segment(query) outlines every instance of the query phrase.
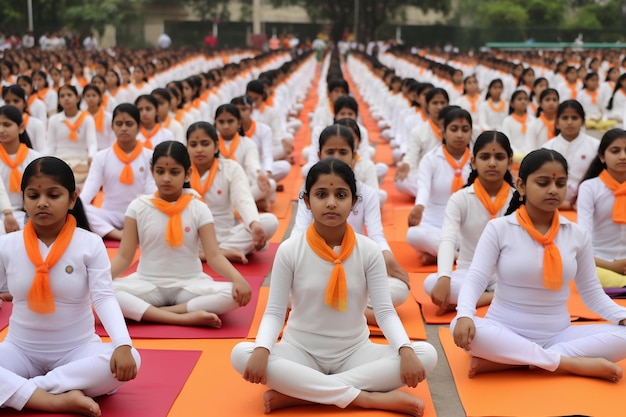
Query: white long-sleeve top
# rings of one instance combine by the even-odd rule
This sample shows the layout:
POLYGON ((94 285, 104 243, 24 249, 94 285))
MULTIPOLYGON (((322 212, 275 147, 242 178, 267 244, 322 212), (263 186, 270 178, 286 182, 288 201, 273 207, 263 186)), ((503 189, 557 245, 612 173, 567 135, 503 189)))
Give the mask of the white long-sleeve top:
MULTIPOLYGON (((9 192, 9 186, 11 169, 0 160, 0 177, 9 197, 10 203, 12 210, 23 210, 23 195, 21 190, 16 192, 9 192)), ((44 155, 32 149, 28 149, 28 153, 25 159, 17 168, 22 174, 26 167, 34 160, 44 155)), ((15 159, 16 154, 10 154, 11 161, 15 159)))
MULTIPOLYGON (((239 144, 234 154, 236 162, 238 162, 243 168, 247 176, 250 183, 254 182, 258 176, 261 169, 259 154, 256 144, 250 139, 241 135, 239 144)), ((232 140, 230 141, 224 141, 227 150, 230 150, 230 146, 232 146, 232 140)), ((219 158, 225 158, 222 154, 219 158)))
POLYGON ((266 348, 271 351, 284 323, 286 310, 288 305, 292 308, 281 340, 303 345, 316 359, 325 362, 335 361, 349 355, 369 338, 369 332, 363 312, 367 305, 369 296, 379 325, 390 344, 395 350, 410 343, 402 324, 393 307, 388 287, 386 267, 378 246, 368 238, 356 232, 356 244, 350 256, 341 263, 346 271, 347 295, 347 311, 341 312, 325 304, 325 294, 333 263, 323 260, 311 249, 306 239, 306 232, 286 239, 279 247, 274 261, 268 302, 256 340, 256 346, 266 348))
POLYGON ((37 119, 44 124, 44 128, 48 118, 47 114, 47 110, 46 105, 43 100, 38 99, 34 99, 28 106, 28 113, 33 117, 37 119))
POLYGON ((613 96, 613 100, 612 107, 609 111, 607 108, 607 116, 612 119, 620 120, 624 120, 624 114, 626 110, 626 92, 620 88, 615 93, 613 96))
MULTIPOLYGON (((502 111, 497 111, 491 108, 489 100, 481 102, 478 109, 478 125, 482 131, 493 130, 500 130, 502 125, 503 121, 508 114, 508 103, 504 100, 504 105, 502 111)), ((502 101, 498 104, 502 103, 502 101)))
POLYGON ((526 141, 529 151, 541 148, 549 139, 549 135, 550 136, 554 135, 554 131, 550 132, 548 128, 544 122, 539 118, 535 118, 527 123, 526 141))
MULTIPOLYGON (((437 227, 442 227, 445 213, 445 208, 452 194, 452 182, 455 175, 455 171, 447 161, 443 153, 442 146, 439 146, 425 155, 418 170, 417 182, 418 184, 415 205, 420 205, 424 206, 422 221, 437 227)), ((469 161, 461 168, 461 174, 464 184, 472 170, 469 161)))
MULTIPOLYGON (((228 159, 220 158, 217 172, 210 188, 202 197, 211 211, 214 221, 215 231, 218 238, 222 235, 228 236, 234 227, 238 222, 233 213, 233 209, 237 210, 246 229, 249 230, 249 225, 254 221, 260 221, 259 213, 250 188, 248 179, 243 169, 237 162, 228 159)), ((206 171, 201 177, 201 182, 205 183, 210 171, 206 171)))
POLYGON ((119 181, 120 174, 125 166, 117 157, 111 147, 98 152, 94 158, 80 195, 84 204, 90 204, 102 187, 104 194, 102 208, 106 211, 116 213, 125 213, 130 203, 140 195, 148 194, 152 195, 157 189, 151 171, 151 160, 153 151, 144 147, 141 154, 130 163, 133 174, 133 184, 124 184, 119 181))
MULTIPOLYGON (((159 127, 158 132, 151 137, 150 141, 153 147, 153 148, 163 142, 168 141, 172 141, 176 140, 173 133, 169 130, 159 125, 154 125, 159 127)), ((146 138, 140 130, 137 136, 137 140, 141 142, 144 146, 146 142, 146 138)))
POLYGON ((272 129, 264 123, 260 122, 256 122, 256 128, 254 133, 250 138, 256 145, 259 153, 260 163, 264 172, 271 172, 274 160, 273 159, 273 144, 272 129))
MULTIPOLYGON (((51 288, 54 294, 56 311, 50 314, 38 314, 28 308, 26 298, 31 286, 36 271, 25 250, 23 231, 18 231, 0 237, 0 289, 6 282, 13 297, 13 310, 10 320, 9 330, 6 340, 11 341, 24 349, 60 353, 99 339, 94 330, 94 319, 92 304, 112 340, 114 346, 132 345, 119 305, 113 292, 109 259, 102 240, 99 236, 80 228, 76 228, 70 244, 60 259, 49 271, 51 288)), ((44 260, 55 243, 49 247, 38 239, 40 253, 44 260)))
POLYGON ((58 157, 62 159, 65 157, 86 157, 93 158, 98 150, 97 138, 96 134, 95 123, 92 116, 87 114, 77 130, 77 141, 69 140, 70 130, 64 122, 66 120, 71 124, 75 123, 81 112, 70 118, 66 117, 64 111, 51 117, 48 122, 47 146, 44 154, 58 157))
POLYGON ((599 144, 598 140, 581 132, 578 137, 570 141, 566 140, 560 134, 546 143, 541 147, 554 150, 562 154, 568 162, 568 174, 566 200, 571 201, 577 194, 579 185, 591 162, 596 157, 599 144))
POLYGON ((605 107, 608 100, 605 96, 605 91, 607 90, 602 89, 597 91, 596 101, 597 102, 593 103, 593 98, 587 89, 583 89, 577 94, 577 99, 582 106, 584 110, 586 118, 601 118, 605 115, 607 111, 605 107))
POLYGON ((609 261, 626 258, 626 224, 615 223, 612 219, 613 208, 615 201, 614 193, 605 185, 603 181, 596 177, 585 181, 580 184, 577 202, 577 222, 592 238, 594 256, 609 261))
POLYGON ((527 114, 526 127, 526 132, 522 132, 522 123, 518 122, 512 115, 507 115, 504 119, 501 126, 500 131, 508 137, 514 152, 525 154, 531 151, 534 144, 527 139, 528 128, 533 118, 527 114))
MULTIPOLYGON (((357 194, 360 198, 357 201, 347 220, 355 232, 363 235, 367 229, 367 236, 379 245, 380 251, 391 250, 383 231, 380 209, 380 200, 376 190, 358 181, 357 182, 357 194)), ((313 221, 313 216, 311 212, 306 206, 302 198, 298 199, 298 208, 294 225, 292 235, 305 232, 309 226, 313 221)))
POLYGON ((255 121, 263 123, 270 127, 272 131, 273 145, 275 147, 282 146, 282 141, 285 137, 285 134, 282 128, 281 121, 278 114, 275 109, 269 106, 265 105, 262 112, 258 109, 253 110, 251 117, 255 121))
POLYGON ((46 136, 47 135, 45 125, 43 121, 43 123, 38 119, 33 116, 29 116, 27 123, 25 117, 24 118, 25 128, 34 149, 41 153, 45 152, 47 139, 46 136))
POLYGON ((430 124, 426 121, 410 131, 406 144, 406 152, 402 159, 402 162, 409 164, 411 173, 417 173, 420 163, 424 156, 424 155, 441 145, 442 141, 436 136, 430 124))
MULTIPOLYGON (((474 256, 477 242, 487 223, 490 219, 490 215, 476 195, 473 184, 459 190, 451 196, 446 206, 442 232, 438 249, 437 264, 439 277, 443 276, 450 277, 452 272, 456 254, 457 241, 460 241, 458 258, 456 261, 457 269, 468 269, 474 256)), ((514 191, 511 187, 507 202, 495 217, 504 216, 514 191)))
POLYGON ((561 331, 571 325, 567 304, 570 295, 569 284, 573 279, 586 306, 607 320, 617 322, 626 318, 626 308, 618 305, 605 294, 597 277, 590 237, 582 228, 564 218, 560 217, 560 228, 554 242, 558 246, 562 260, 563 272, 563 284, 560 290, 546 289, 543 284, 543 265, 544 247, 533 239, 519 224, 514 214, 488 222, 477 244, 476 253, 481 255, 474 257, 469 271, 462 286, 458 300, 457 317, 473 317, 476 310, 476 302, 483 293, 493 273, 498 275, 497 290, 486 317, 505 323, 523 336, 539 340, 561 331))

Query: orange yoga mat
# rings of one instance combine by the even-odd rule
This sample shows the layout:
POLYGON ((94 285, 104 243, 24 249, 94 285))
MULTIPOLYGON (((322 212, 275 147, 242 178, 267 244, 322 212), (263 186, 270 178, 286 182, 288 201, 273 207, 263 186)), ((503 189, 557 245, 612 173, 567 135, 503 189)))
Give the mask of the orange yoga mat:
MULTIPOLYGON (((264 416, 262 396, 267 387, 246 382, 232 367, 230 360, 230 352, 239 340, 221 339, 208 342, 198 340, 178 341, 173 340, 164 345, 158 341, 140 341, 136 344, 143 347, 163 346, 159 348, 192 349, 201 349, 203 353, 167 417, 189 417, 198 416, 259 417, 264 416)), ((312 405, 279 410, 274 413, 282 417, 317 416, 354 416, 369 417, 398 416, 398 414, 380 411, 356 409, 341 409, 331 406, 312 405)), ((436 415, 427 383, 422 383, 416 389, 400 388, 422 399, 426 404, 425 417, 432 417, 436 415)))
MULTIPOLYGON (((423 281, 430 273, 410 273, 411 293, 421 306, 421 311, 425 321, 428 324, 449 324, 455 316, 457 312, 450 312, 440 316, 436 315, 439 306, 434 305, 431 300, 424 290, 423 281)), ((488 309, 486 306, 477 308, 477 316, 484 317, 488 309)))
MULTIPOLYGON (((414 340, 426 340, 427 338, 425 327, 417 304, 410 294, 408 298, 397 310, 409 337, 414 340)), ((255 339, 266 307, 269 293, 269 287, 261 287, 253 320, 248 333, 248 339, 255 339)), ((371 335, 376 336, 382 335, 381 331, 378 327, 370 326, 371 335)))
POLYGON ((389 243, 391 250, 399 264, 408 272, 436 272, 436 265, 422 265, 421 260, 421 255, 414 250, 406 241, 389 241, 389 243))
MULTIPOLYGON (((534 417, 579 415, 599 417, 614 417, 623 414, 626 379, 617 383, 571 375, 554 374, 540 370, 515 370, 483 374, 470 379, 467 375, 471 358, 467 353, 455 345, 449 329, 441 327, 439 331, 439 336, 451 369, 462 404, 468 417, 497 416, 506 417, 513 416, 534 417)), ((621 368, 626 368, 626 360, 619 362, 621 368)))
POLYGON ((276 215, 277 218, 282 219, 289 219, 291 216, 292 204, 292 199, 290 193, 281 192, 276 194, 276 200, 272 203, 271 208, 271 212, 276 215))

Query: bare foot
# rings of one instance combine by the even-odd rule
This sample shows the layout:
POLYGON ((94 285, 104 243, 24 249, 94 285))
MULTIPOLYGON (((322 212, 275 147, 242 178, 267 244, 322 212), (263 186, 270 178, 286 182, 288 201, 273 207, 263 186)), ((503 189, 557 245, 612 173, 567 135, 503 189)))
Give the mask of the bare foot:
POLYGON ((362 391, 351 404, 362 408, 386 410, 410 415, 415 417, 419 417, 423 416, 425 405, 423 401, 418 398, 412 396, 406 392, 394 390, 387 392, 372 392, 362 391))
POLYGON ((515 365, 503 364, 495 362, 490 361, 486 359, 476 357, 472 357, 468 374, 469 378, 472 378, 479 374, 484 373, 496 372, 508 370, 525 368, 528 369, 528 365, 515 365))
POLYGON ((601 358, 571 357, 562 357, 557 371, 562 371, 583 376, 604 379, 613 382, 617 382, 622 379, 623 375, 622 368, 607 359, 601 358))
POLYGON ((248 262, 248 260, 245 254, 240 251, 236 249, 222 249, 221 251, 224 256, 231 262, 235 262, 245 264, 249 263, 248 262))
POLYGON ((310 405, 315 403, 304 400, 299 399, 285 395, 274 390, 269 390, 264 393, 263 397, 264 401, 264 413, 269 414, 273 411, 283 408, 306 405, 310 405))
POLYGON ((183 319, 182 325, 191 326, 195 326, 215 328, 221 328, 222 323, 220 318, 214 313, 203 311, 194 311, 191 312, 180 314, 182 321, 183 319))
POLYGON ((435 313, 436 316, 441 316, 451 312, 454 312, 456 308, 456 305, 454 304, 448 304, 447 306, 443 307, 439 307, 435 313))
POLYGON ((51 394, 38 388, 33 394, 24 407, 29 409, 57 413, 69 413, 78 414, 91 417, 98 417, 102 414, 99 405, 92 398, 87 396, 81 390, 74 390, 60 394, 51 394))
POLYGON ((425 254, 427 253, 423 254, 421 259, 422 261, 422 265, 431 265, 435 264, 437 260, 436 256, 430 255, 432 254, 425 254))

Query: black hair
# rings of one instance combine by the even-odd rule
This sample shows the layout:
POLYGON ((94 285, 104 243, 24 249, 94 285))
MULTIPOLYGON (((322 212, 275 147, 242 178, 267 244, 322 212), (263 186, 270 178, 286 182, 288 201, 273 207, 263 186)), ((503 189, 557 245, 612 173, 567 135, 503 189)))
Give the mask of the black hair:
MULTIPOLYGON (((185 145, 177 141, 164 141, 156 146, 154 149, 151 161, 152 170, 161 157, 170 157, 173 159, 183 167, 185 173, 187 173, 191 166, 190 156, 185 145)), ((182 188, 190 188, 190 184, 186 181, 182 188)))
POLYGON ((500 84, 503 88, 503 82, 500 78, 496 78, 491 81, 488 86, 487 91, 485 98, 485 100, 489 100, 487 99, 491 98, 490 89, 497 84, 500 84))
MULTIPOLYGON (((70 198, 76 193, 76 186, 74 174, 69 165, 61 159, 51 156, 44 156, 31 161, 24 170, 21 183, 21 190, 23 194, 28 184, 32 177, 45 176, 52 179, 69 191, 70 198)), ((73 215, 77 221, 77 226, 89 231, 90 229, 88 220, 80 197, 78 197, 73 208, 68 213, 73 215)))
MULTIPOLYGON (((558 152, 554 150, 543 148, 532 151, 525 156, 521 162, 518 174, 518 178, 526 183, 529 176, 530 175, 540 169, 545 163, 552 162, 557 162, 562 165, 567 176, 568 170, 568 164, 566 159, 558 152)), ((526 197, 521 197, 520 193, 516 190, 513 195, 506 213, 505 215, 508 215, 514 212, 523 204, 525 204, 526 197)))
POLYGON ((302 194, 303 197, 309 198, 309 193, 321 175, 328 174, 335 174, 344 180, 348 185, 351 191, 353 204, 358 200, 356 180, 354 173, 351 167, 344 162, 336 158, 326 158, 315 163, 308 172, 305 182, 305 188, 302 194))
MULTIPOLYGON (((19 126, 22 126, 23 122, 23 116, 21 111, 17 107, 10 105, 5 105, 0 107, 0 115, 4 116, 15 123, 19 126)), ((28 134, 24 128, 24 131, 19 134, 19 142, 24 143, 27 147, 33 149, 32 144, 28 134)))
MULTIPOLYGON (((95 74, 91 79, 90 84, 93 84, 94 80, 100 80, 104 85, 106 89, 107 83, 105 77, 101 76, 102 75, 95 74)), ((104 92, 101 93, 104 94, 104 92)))
POLYGON ((360 128, 358 124, 354 119, 348 118, 343 118, 338 120, 336 119, 334 120, 334 124, 345 126, 351 129, 357 137, 358 140, 361 141, 361 133, 360 128))
POLYGON ((516 98, 522 94, 525 94, 528 98, 528 93, 526 90, 522 89, 517 89, 512 93, 511 98, 509 102, 509 115, 510 115, 514 113, 513 104, 516 98))
POLYGON ((333 78, 328 81, 327 86, 327 92, 330 93, 334 90, 338 88, 340 88, 344 90, 346 94, 349 94, 350 90, 349 91, 349 86, 346 80, 342 78, 333 78))
POLYGON ((47 75, 44 71, 40 70, 36 71, 34 71, 31 75, 31 76, 34 80, 35 76, 40 76, 44 81, 44 88, 50 87, 49 86, 47 79, 47 75))
MULTIPOLYGON (((606 108, 611 111, 613 107, 614 97, 617 92, 621 87, 621 85, 626 79, 626 73, 622 73, 616 82, 610 99, 606 108)), ((608 76, 608 71, 607 74, 608 76)))
POLYGON ((356 100, 351 96, 340 96, 333 104, 334 115, 337 115, 343 108, 347 108, 353 110, 358 117, 359 112, 358 111, 358 104, 356 100))
POLYGON ((100 106, 102 103, 103 94, 100 90, 99 88, 92 84, 87 84, 84 88, 82 93, 84 98, 85 93, 89 91, 94 91, 100 98, 100 100, 98 104, 100 106))
POLYGON ((246 93, 251 92, 258 94, 262 96, 262 100, 264 101, 267 99, 267 95, 262 81, 257 80, 253 80, 249 82, 248 83, 246 87, 246 93))
POLYGON ((198 121, 200 122, 195 122, 188 127, 186 134, 186 139, 189 140, 189 136, 195 131, 200 130, 204 131, 213 141, 215 145, 215 149, 214 157, 218 158, 219 154, 219 139, 217 131, 211 123, 203 121, 198 121))
POLYGON ((189 77, 188 77, 181 82, 186 83, 193 89, 193 91, 192 100, 200 97, 201 81, 199 77, 197 76, 191 76, 189 77))
POLYGON ((587 83, 592 77, 597 77, 599 80, 599 76, 597 72, 588 72, 585 77, 583 83, 583 89, 587 89, 588 88, 587 83))
POLYGON ((531 92, 529 98, 530 102, 531 101, 533 100, 535 96, 535 92, 534 90, 540 83, 545 82, 549 85, 549 84, 548 80, 544 77, 539 77, 534 80, 531 92))
POLYGON ((219 106, 216 110, 215 115, 215 120, 220 115, 225 112, 232 114, 239 122, 241 119, 241 114, 239 110, 235 105, 228 103, 227 104, 223 104, 219 106))
POLYGON ((161 97, 168 102, 168 105, 171 101, 171 95, 170 93, 167 89, 163 88, 157 88, 151 91, 151 96, 159 96, 161 97))
POLYGON ((604 133, 602 137, 599 145, 597 154, 592 161, 581 182, 599 176, 602 171, 607 168, 606 163, 601 161, 600 156, 604 157, 605 154, 610 145, 617 139, 626 139, 626 131, 619 128, 613 128, 604 133))
POLYGON ((476 75, 472 74, 464 78, 463 83, 463 95, 466 95, 467 93, 466 85, 469 80, 474 79, 477 81, 477 79, 476 75))
POLYGON ((339 136, 343 138, 347 143, 351 149, 354 154, 355 148, 354 138, 349 128, 345 126, 337 124, 332 125, 327 127, 321 132, 319 139, 319 152, 321 153, 322 148, 329 139, 334 136, 339 136))
POLYGON ((557 89, 551 88, 545 88, 540 94, 538 102, 538 109, 537 107, 536 117, 539 117, 543 111, 543 109, 541 106, 541 102, 550 94, 555 94, 557 98, 557 102, 558 102, 560 98, 559 94, 557 89))
POLYGON ((125 113, 132 117, 136 122, 139 127, 141 123, 140 117, 140 113, 137 107, 130 103, 123 103, 116 106, 113 111, 112 116, 112 124, 119 113, 125 113))
POLYGON ((172 109, 174 110, 178 110, 182 108, 183 101, 182 101, 180 92, 177 88, 173 87, 170 87, 166 89, 170 95, 170 104, 171 102, 171 96, 175 97, 178 101, 178 105, 176 109, 172 109))
POLYGON ((139 103, 142 99, 143 100, 147 101, 154 106, 155 110, 155 122, 157 123, 159 122, 157 108, 158 110, 158 102, 154 96, 148 94, 144 94, 137 97, 134 103, 136 107, 139 107, 139 103))
POLYGON ((469 124, 471 129, 473 124, 471 114, 466 110, 458 106, 448 106, 440 110, 439 118, 443 118, 443 131, 455 120, 460 119, 466 120, 469 124))
MULTIPOLYGON (((117 80, 116 84, 118 87, 120 86, 122 81, 120 76, 116 71, 112 69, 108 69, 106 73, 111 73, 115 75, 117 80)), ((108 83, 107 84, 108 86, 108 83)))
POLYGON ((236 105, 240 105, 248 107, 253 107, 253 101, 251 97, 246 95, 241 95, 243 96, 238 96, 234 98, 230 101, 230 104, 236 105))
POLYGON ((24 102, 24 112, 28 114, 28 102, 25 90, 20 86, 16 84, 2 87, 2 99, 4 100, 9 93, 16 96, 24 102))
MULTIPOLYGON (((479 135, 474 144, 472 152, 475 159, 480 151, 487 145, 493 142, 498 143, 505 151, 509 159, 512 159, 514 153, 508 138, 504 133, 497 131, 485 131, 479 135)), ((476 178, 478 177, 478 172, 474 167, 468 177, 466 187, 474 183, 476 178)), ((509 184, 509 185, 514 186, 513 176, 508 168, 503 180, 509 184)))
MULTIPOLYGON (((585 115, 584 109, 578 100, 570 99, 564 101, 559 104, 557 111, 556 118, 557 121, 554 126, 558 125, 558 120, 562 114, 566 109, 572 109, 576 111, 576 113, 581 117, 584 127, 585 115)), ((561 132, 559 128, 555 127, 555 132, 558 136, 561 132)))
MULTIPOLYGON (((78 93, 76 87, 70 84, 66 84, 62 86, 61 86, 58 91, 57 93, 57 97, 59 97, 61 93, 62 90, 65 89, 70 90, 77 98, 77 109, 80 113, 81 96, 78 93)), ((60 113, 64 112, 63 108, 60 104, 60 99, 57 107, 57 111, 60 113)))

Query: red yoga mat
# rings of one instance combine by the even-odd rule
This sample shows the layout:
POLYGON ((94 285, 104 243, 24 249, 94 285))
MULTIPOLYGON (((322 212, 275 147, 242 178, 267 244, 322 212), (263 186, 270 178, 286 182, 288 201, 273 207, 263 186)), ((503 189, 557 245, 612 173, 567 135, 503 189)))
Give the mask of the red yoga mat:
MULTIPOLYGON (((205 339, 228 338, 244 338, 248 335, 256 307, 260 288, 263 281, 263 277, 255 276, 246 277, 252 288, 252 299, 247 305, 222 315, 222 327, 218 329, 197 327, 191 327, 149 323, 126 322, 130 336, 134 339, 205 339)), ((101 336, 107 336, 107 333, 101 324, 96 324, 96 333, 101 336)))
POLYGON ((12 302, 5 302, 7 301, 0 303, 0 330, 1 330, 7 327, 9 323, 9 321, 12 311, 13 306, 12 302))
MULTIPOLYGON (((96 398, 101 408, 103 416, 112 417, 166 417, 201 355, 202 351, 162 350, 152 350, 140 349, 142 364, 136 379, 125 384, 114 395, 96 398)), ((77 414, 56 414, 36 412, 24 410, 20 412, 8 409, 1 409, 0 415, 4 416, 41 417, 68 416, 74 416, 77 414)))

